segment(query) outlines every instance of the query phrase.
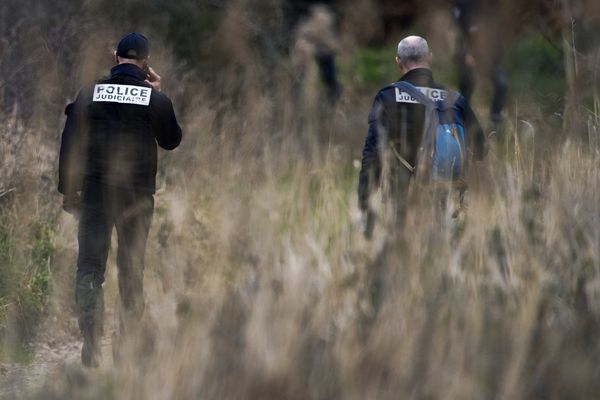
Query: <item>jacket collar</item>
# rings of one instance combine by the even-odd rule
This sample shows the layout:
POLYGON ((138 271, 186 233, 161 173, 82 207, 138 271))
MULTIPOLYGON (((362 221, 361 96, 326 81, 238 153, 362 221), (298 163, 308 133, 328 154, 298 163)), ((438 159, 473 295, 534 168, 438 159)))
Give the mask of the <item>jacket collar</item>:
POLYGON ((146 74, 143 69, 133 64, 126 63, 117 65, 111 69, 111 78, 117 76, 125 76, 132 77, 141 81, 145 81, 146 74))
POLYGON ((426 68, 416 68, 411 70, 410 70, 403 75, 400 79, 402 81, 407 81, 414 84, 419 85, 424 85, 428 86, 434 83, 432 71, 426 68))

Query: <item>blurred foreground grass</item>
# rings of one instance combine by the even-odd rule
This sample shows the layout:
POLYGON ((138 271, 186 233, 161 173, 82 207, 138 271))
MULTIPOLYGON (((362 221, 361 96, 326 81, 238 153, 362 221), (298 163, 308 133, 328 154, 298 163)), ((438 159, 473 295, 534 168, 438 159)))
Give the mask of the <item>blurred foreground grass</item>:
MULTIPOLYGON (((505 138, 473 172, 467 215, 459 221, 435 218, 425 204, 414 204, 405 227, 399 231, 386 224, 386 207, 379 207, 379 221, 373 242, 364 240, 356 199, 357 172, 353 161, 359 155, 366 128, 366 117, 375 89, 397 78, 391 57, 378 50, 363 49, 356 56, 356 76, 347 76, 352 68, 342 64, 346 86, 357 85, 333 110, 313 101, 320 90, 314 69, 301 93, 290 94, 290 83, 275 73, 268 89, 250 79, 259 73, 250 68, 243 80, 221 89, 231 95, 215 100, 204 84, 185 80, 187 93, 174 90, 174 100, 194 92, 181 118, 186 134, 182 148, 171 154, 162 156, 154 220, 147 252, 146 281, 148 308, 158 340, 154 353, 132 355, 116 367, 108 359, 100 369, 89 371, 70 364, 49 372, 45 386, 31 397, 42 399, 161 398, 255 399, 488 399, 594 399, 600 391, 600 348, 596 338, 600 329, 599 149, 586 143, 546 141, 549 122, 531 87, 549 94, 562 89, 544 82, 514 85, 505 138)), ((57 143, 42 131, 21 130, 29 146, 6 140, 1 146, 4 163, 0 189, 17 188, 0 201, 0 316, 4 357, 15 356, 17 344, 30 342, 41 319, 57 317, 57 334, 66 334, 72 306, 72 283, 76 251, 76 222, 60 211, 60 200, 53 190, 57 143)), ((115 264, 111 258, 106 286, 107 302, 115 300, 115 264)), ((177 70, 168 54, 155 61, 166 71, 177 70)), ((485 116, 485 89, 474 106, 485 116)), ((523 70, 510 69, 514 83, 526 81, 517 77, 523 70)), ((533 51, 525 43, 513 53, 533 51)), ((442 70, 440 76, 453 76, 451 71, 442 70)))
MULTIPOLYGON (((568 143, 536 170, 528 169, 530 153, 519 153, 516 158, 505 162, 492 154, 487 164, 481 166, 468 199, 469 211, 461 221, 436 223, 428 206, 414 204, 405 228, 398 232, 380 222, 373 243, 362 239, 354 191, 355 173, 347 174, 347 159, 323 155, 309 165, 295 160, 266 161, 260 156, 240 170, 232 159, 217 176, 197 170, 173 181, 172 189, 156 196, 162 211, 155 220, 149 254, 147 281, 150 288, 149 301, 160 339, 155 353, 132 357, 119 366, 81 372, 76 366, 58 371, 36 398, 132 398, 287 399, 508 398, 593 399, 598 391, 600 349, 595 339, 600 328, 600 249, 598 171, 600 156, 568 143), (177 315, 164 313, 175 305, 179 303, 177 315)), ((209 145, 199 159, 216 150, 209 145)))

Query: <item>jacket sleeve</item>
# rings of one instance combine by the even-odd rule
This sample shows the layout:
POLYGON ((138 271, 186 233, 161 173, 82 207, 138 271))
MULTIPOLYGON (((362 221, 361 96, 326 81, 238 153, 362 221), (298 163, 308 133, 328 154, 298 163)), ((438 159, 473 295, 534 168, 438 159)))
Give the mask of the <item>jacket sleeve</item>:
POLYGON ((76 194, 81 188, 85 166, 87 135, 87 116, 86 97, 85 90, 81 90, 74 103, 67 105, 65 112, 67 117, 62 134, 59 158, 59 174, 58 191, 65 195, 69 195, 76 194))
POLYGON ((384 108, 380 95, 376 95, 373 105, 368 118, 368 131, 362 154, 361 170, 359 176, 358 196, 360 209, 364 211, 368 209, 369 205, 368 203, 370 194, 379 183, 381 172, 381 158, 379 146, 380 139, 379 134, 379 130, 384 123, 384 108))
POLYGON ((152 108, 150 117, 154 135, 159 146, 167 150, 173 150, 180 144, 182 137, 182 131, 177 121, 171 100, 166 96, 159 92, 154 92, 157 100, 152 102, 152 108))

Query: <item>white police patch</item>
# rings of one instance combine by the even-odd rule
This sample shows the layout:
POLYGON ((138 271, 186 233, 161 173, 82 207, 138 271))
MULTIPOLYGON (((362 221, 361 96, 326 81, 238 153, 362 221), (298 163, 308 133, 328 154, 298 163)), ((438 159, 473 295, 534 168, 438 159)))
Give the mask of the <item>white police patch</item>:
MULTIPOLYGON (((445 99, 448 93, 444 90, 426 87, 417 87, 420 91, 434 101, 441 101, 445 99)), ((395 88, 396 102, 405 103, 420 103, 408 93, 400 90, 399 88, 395 88)))
POLYGON ((94 89, 93 100, 95 102, 113 102, 127 104, 131 104, 147 106, 149 105, 151 96, 151 89, 146 87, 129 85, 111 84, 96 84, 94 89))

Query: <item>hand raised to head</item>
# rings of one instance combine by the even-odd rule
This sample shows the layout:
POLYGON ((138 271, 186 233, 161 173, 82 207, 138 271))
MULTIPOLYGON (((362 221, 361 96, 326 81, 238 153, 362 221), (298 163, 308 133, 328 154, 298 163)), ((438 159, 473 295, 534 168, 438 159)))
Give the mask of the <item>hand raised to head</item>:
POLYGON ((155 90, 160 91, 161 91, 161 78, 152 67, 148 67, 148 76, 145 82, 149 83, 155 90))

